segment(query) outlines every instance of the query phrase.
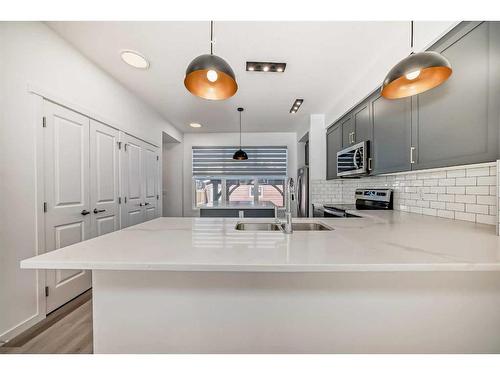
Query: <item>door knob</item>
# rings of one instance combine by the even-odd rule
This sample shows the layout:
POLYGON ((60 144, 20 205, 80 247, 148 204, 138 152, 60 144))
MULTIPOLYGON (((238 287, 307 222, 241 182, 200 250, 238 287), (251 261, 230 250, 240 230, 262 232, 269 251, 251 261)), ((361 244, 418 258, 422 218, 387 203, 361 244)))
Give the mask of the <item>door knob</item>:
POLYGON ((146 206, 150 204, 151 203, 147 202, 144 204, 146 206))
POLYGON ((105 212, 106 210, 104 209, 98 210, 96 207, 93 211, 94 214, 101 213, 101 212, 105 212))
POLYGON ((86 215, 90 214, 90 212, 86 210, 82 210, 81 213, 81 215, 86 215))

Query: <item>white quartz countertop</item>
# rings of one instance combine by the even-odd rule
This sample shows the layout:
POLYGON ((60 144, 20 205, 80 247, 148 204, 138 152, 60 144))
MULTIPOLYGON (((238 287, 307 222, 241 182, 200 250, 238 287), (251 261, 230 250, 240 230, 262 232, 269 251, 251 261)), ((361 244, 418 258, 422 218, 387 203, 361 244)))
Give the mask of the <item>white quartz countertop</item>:
POLYGON ((290 235, 279 232, 236 231, 234 226, 238 222, 263 222, 267 219, 178 218, 160 218, 28 259, 21 261, 21 268, 40 269, 150 270, 189 271, 320 272, 348 271, 500 271, 500 237, 496 236, 493 226, 451 220, 396 211, 351 211, 363 218, 330 218, 296 219, 295 222, 319 221, 333 228, 333 231, 303 232, 296 231, 290 235))
POLYGON ((220 202, 209 203, 197 206, 197 208, 202 209, 274 209, 275 205, 271 202, 260 202, 256 203, 252 201, 253 202, 238 202, 218 203, 220 202))

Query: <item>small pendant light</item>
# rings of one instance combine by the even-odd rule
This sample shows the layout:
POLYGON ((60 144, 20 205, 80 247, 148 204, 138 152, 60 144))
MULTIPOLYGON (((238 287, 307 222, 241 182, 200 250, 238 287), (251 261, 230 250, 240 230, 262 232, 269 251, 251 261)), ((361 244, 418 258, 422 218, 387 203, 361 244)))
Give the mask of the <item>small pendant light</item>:
POLYGON ((411 21, 411 54, 393 67, 384 79, 381 92, 382 96, 388 99, 397 99, 412 96, 426 91, 438 86, 447 80, 452 73, 451 65, 445 57, 436 52, 430 51, 415 53, 413 52, 414 42, 414 28, 413 21, 411 21))
POLYGON ((240 160, 240 161, 244 160, 248 160, 248 157, 246 152, 242 150, 241 145, 242 125, 241 126, 242 122, 241 118, 243 110, 245 109, 240 107, 236 109, 239 113, 239 119, 240 133, 239 131, 240 139, 240 145, 239 150, 234 153, 233 158, 235 160, 240 160))
POLYGON ((209 100, 221 100, 226 99, 234 95, 238 88, 234 72, 228 63, 220 57, 213 54, 213 47, 214 43, 213 34, 213 20, 210 23, 210 54, 201 55, 195 58, 189 65, 187 69, 184 84, 188 91, 194 95, 209 100))

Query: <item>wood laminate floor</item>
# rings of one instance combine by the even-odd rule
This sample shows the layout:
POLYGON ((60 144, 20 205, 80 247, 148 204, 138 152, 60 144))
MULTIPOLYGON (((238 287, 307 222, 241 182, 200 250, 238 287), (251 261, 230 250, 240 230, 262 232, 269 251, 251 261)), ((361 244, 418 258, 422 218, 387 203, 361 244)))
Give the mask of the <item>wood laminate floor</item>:
POLYGON ((92 307, 91 292, 89 291, 61 308, 61 311, 56 311, 50 315, 36 327, 25 333, 18 336, 0 348, 0 354, 4 353, 17 354, 93 354, 92 338, 92 307))

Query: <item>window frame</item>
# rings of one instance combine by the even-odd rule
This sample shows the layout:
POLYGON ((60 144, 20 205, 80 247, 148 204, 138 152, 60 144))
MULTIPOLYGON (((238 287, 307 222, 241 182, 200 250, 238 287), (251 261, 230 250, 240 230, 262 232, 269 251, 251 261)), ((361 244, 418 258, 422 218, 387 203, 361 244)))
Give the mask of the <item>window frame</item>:
MULTIPOLYGON (((196 180, 204 180, 208 179, 213 180, 221 180, 221 202, 228 203, 227 198, 227 180, 242 180, 240 179, 249 180, 253 180, 253 186, 254 192, 259 191, 261 184, 259 181, 261 179, 270 179, 283 180, 283 186, 284 186, 288 177, 286 176, 233 176, 231 175, 223 176, 217 175, 219 176, 192 176, 192 210, 198 210, 200 209, 196 201, 197 196, 196 191, 196 180)), ((255 204, 259 203, 259 194, 253 194, 253 201, 255 204)), ((283 202, 281 208, 284 204, 284 195, 283 198, 283 202)))

